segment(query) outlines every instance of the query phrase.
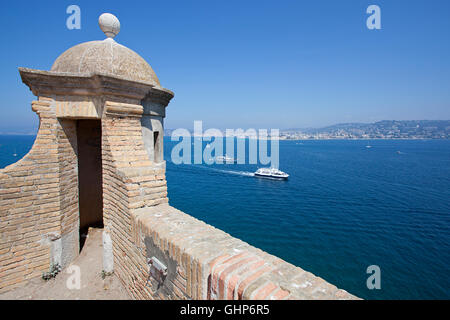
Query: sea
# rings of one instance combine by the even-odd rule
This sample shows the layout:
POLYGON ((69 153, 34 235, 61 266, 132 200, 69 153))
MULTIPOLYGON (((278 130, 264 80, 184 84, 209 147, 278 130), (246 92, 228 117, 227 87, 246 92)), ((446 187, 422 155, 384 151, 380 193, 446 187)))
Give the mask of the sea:
MULTIPOLYGON (((173 206, 230 234, 302 268, 363 299, 450 299, 450 140, 325 140, 279 141, 280 169, 291 175, 286 182, 257 178, 252 175, 262 164, 182 164, 176 164, 171 160, 172 148, 179 143, 165 136, 164 145, 169 202, 173 206), (369 289, 366 282, 373 273, 367 271, 370 266, 379 266, 380 289, 369 289)), ((0 136, 0 168, 17 161, 27 153, 33 144, 35 136, 0 136)))

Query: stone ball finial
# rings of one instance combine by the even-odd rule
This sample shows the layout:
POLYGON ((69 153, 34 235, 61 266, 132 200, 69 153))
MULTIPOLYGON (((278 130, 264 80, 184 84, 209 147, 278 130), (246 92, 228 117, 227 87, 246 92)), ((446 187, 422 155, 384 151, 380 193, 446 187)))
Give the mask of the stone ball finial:
POLYGON ((105 34, 108 38, 114 38, 120 31, 120 23, 117 17, 112 14, 108 13, 104 13, 100 15, 99 20, 99 25, 101 29, 105 34))

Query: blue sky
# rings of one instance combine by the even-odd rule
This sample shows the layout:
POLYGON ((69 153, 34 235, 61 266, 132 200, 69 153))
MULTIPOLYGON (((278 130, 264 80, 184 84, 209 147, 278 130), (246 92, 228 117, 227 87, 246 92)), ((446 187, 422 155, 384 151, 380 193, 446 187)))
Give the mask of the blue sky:
POLYGON ((0 22, 2 38, 0 86, 1 104, 0 132, 34 132, 38 124, 37 116, 31 111, 30 102, 35 98, 21 81, 17 68, 21 66, 49 71, 54 60, 68 48, 81 42, 104 39, 104 35, 98 27, 98 16, 105 11, 115 14, 121 22, 121 31, 116 41, 134 50, 150 63, 164 87, 174 90, 175 96, 167 109, 166 128, 193 127, 193 120, 204 120, 204 127, 231 128, 275 128, 316 127, 343 122, 370 122, 387 119, 407 120, 414 119, 450 119, 450 0, 418 1, 395 0, 289 1, 215 0, 151 1, 58 1, 1 1, 0 22), (66 25, 66 9, 71 3, 81 7, 81 30, 67 30, 66 25), (381 30, 367 30, 366 25, 366 9, 371 3, 381 7, 381 30))

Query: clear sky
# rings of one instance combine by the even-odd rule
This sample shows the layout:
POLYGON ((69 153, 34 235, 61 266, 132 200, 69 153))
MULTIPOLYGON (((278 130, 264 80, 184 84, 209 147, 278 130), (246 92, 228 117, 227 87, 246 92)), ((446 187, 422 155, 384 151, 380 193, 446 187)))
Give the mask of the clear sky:
POLYGON ((17 68, 21 66, 49 71, 54 60, 67 49, 81 42, 105 39, 98 25, 98 16, 105 11, 115 14, 121 22, 121 31, 115 40, 137 52, 148 61, 157 74, 163 86, 174 91, 175 95, 167 110, 166 128, 193 127, 193 120, 203 120, 205 127, 230 128, 277 128, 316 127, 343 122, 370 122, 387 119, 405 120, 420 119, 450 119, 450 0, 409 1, 405 0, 329 0, 270 0, 227 0, 99 1, 1 1, 0 10, 1 43, 0 58, 1 69, 0 80, 0 132, 35 132, 38 121, 29 103, 35 98, 21 81, 17 68), (66 7, 76 3, 81 9, 81 30, 66 29, 66 7), (370 30, 366 27, 367 7, 376 3, 381 9, 381 30, 370 30))

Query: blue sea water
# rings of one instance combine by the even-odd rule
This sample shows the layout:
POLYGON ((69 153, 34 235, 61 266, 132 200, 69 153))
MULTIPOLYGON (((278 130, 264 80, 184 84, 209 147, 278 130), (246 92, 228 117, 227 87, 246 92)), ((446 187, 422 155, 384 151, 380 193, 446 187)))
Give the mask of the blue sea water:
MULTIPOLYGON (((176 165, 170 161, 171 150, 177 142, 164 139, 169 198, 171 205, 224 231, 306 270, 362 298, 369 299, 450 299, 450 140, 376 140, 280 141, 280 169, 290 174, 289 181, 277 181, 254 178, 252 174, 259 166, 250 164, 176 165), (367 276, 366 270, 369 265, 378 265, 381 270, 381 290, 369 290, 366 285, 367 276)), ((16 161, 30 149, 35 137, 0 136, 0 167, 16 161)))

